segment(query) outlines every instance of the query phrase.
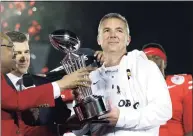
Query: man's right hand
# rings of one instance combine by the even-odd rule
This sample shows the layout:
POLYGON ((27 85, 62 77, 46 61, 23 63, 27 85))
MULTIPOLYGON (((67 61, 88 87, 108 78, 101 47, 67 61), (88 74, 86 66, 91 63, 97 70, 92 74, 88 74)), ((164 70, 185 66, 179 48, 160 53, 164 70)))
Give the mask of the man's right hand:
POLYGON ((92 67, 84 67, 86 68, 82 68, 76 71, 64 76, 61 80, 56 81, 56 82, 59 86, 61 91, 68 89, 71 89, 79 87, 77 86, 90 87, 91 83, 91 80, 89 79, 89 75, 91 71, 96 70, 96 68, 92 67))

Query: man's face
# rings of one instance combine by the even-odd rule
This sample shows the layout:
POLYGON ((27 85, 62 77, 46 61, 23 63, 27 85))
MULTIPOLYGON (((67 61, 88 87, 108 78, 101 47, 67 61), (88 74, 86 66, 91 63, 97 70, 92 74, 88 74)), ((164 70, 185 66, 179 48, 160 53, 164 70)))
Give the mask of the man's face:
POLYGON ((125 24, 122 20, 115 18, 111 18, 109 19, 105 19, 102 23, 99 31, 98 38, 98 44, 101 45, 102 48, 104 52, 124 52, 126 51, 126 47, 130 42, 130 37, 127 31, 127 28, 125 24))
POLYGON ((14 65, 12 64, 14 64, 12 59, 13 53, 13 44, 10 39, 6 34, 2 33, 0 33, 0 37, 1 51, 1 57, 0 55, 1 59, 0 57, 1 61, 1 72, 6 73, 10 72, 14 65))
POLYGON ((30 53, 28 41, 25 41, 21 43, 19 42, 14 42, 14 57, 16 65, 16 67, 15 71, 21 74, 25 74, 27 71, 29 67, 30 63, 30 53))
POLYGON ((164 73, 165 67, 166 67, 163 59, 156 55, 147 55, 148 59, 156 63, 159 68, 163 74, 163 71, 164 73))
POLYGON ((12 57, 13 55, 13 51, 12 47, 1 46, 1 67, 3 71, 1 71, 6 73, 10 72, 13 67, 13 63, 14 65, 12 57))

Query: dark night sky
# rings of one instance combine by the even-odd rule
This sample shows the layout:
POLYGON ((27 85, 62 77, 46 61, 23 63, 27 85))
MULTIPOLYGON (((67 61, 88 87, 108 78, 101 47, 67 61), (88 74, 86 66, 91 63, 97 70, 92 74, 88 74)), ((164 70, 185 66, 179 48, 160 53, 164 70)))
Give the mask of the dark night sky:
MULTIPOLYGON (((168 55, 168 64, 167 73, 193 73, 193 29, 193 2, 132 2, 128 1, 126 2, 39 2, 39 5, 44 5, 45 9, 41 13, 41 22, 44 26, 41 33, 43 42, 48 42, 48 34, 57 29, 63 28, 71 30, 79 36, 83 47, 95 49, 100 49, 96 41, 97 29, 99 21, 106 13, 113 12, 117 12, 121 14, 127 18, 130 28, 132 40, 128 50, 136 49, 140 49, 143 45, 149 42, 157 42, 163 45, 168 55)), ((59 65, 60 58, 62 60, 63 55, 54 49, 52 47, 48 58, 49 62, 47 64, 50 69, 51 69, 59 65), (56 57, 53 57, 54 54, 56 57), (57 57, 57 60, 54 59, 57 57)))

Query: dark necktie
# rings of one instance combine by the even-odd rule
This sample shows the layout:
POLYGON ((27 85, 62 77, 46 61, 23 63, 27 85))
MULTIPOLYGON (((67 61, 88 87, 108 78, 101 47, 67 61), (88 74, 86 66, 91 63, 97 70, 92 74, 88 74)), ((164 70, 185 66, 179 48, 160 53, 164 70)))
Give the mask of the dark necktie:
POLYGON ((21 79, 19 79, 16 84, 17 85, 19 85, 19 90, 17 91, 22 91, 24 89, 22 85, 23 85, 23 80, 21 79))
MULTIPOLYGON (((16 114, 16 117, 17 117, 17 124, 18 124, 18 127, 20 126, 21 120, 23 118, 21 117, 21 112, 20 111, 18 111, 14 113, 16 114)), ((17 86, 19 86, 19 90, 17 90, 17 92, 22 91, 23 89, 22 89, 22 79, 19 79, 16 83, 17 86)), ((20 133, 20 132, 17 132, 20 133)), ((18 89, 18 87, 17 88, 18 89)), ((19 130, 18 131, 19 131, 19 130)))
MULTIPOLYGON (((37 108, 30 108, 30 110, 32 113, 35 120, 38 120, 39 114, 39 109, 37 108)), ((19 85, 19 90, 17 91, 23 91, 21 90, 25 89, 23 85, 23 81, 24 80, 20 79, 17 81, 17 85, 19 85)), ((19 116, 18 114, 19 118, 20 120, 21 118, 20 114, 19 116)))

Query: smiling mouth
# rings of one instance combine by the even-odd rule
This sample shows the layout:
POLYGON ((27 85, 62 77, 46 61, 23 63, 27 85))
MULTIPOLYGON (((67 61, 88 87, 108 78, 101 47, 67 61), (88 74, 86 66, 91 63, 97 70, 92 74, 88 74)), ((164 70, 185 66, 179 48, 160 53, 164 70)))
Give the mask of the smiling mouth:
POLYGON ((118 44, 120 42, 107 42, 110 44, 118 44))
POLYGON ((19 66, 26 67, 28 65, 26 64, 18 64, 19 66))

